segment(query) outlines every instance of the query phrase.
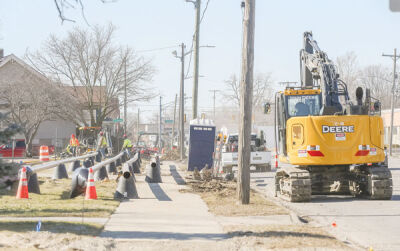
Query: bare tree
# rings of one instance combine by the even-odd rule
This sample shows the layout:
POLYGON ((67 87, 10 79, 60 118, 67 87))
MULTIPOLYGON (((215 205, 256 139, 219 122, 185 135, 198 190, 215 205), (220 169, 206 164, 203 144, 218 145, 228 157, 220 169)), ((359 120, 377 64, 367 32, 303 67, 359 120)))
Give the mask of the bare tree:
POLYGON ((371 96, 377 99, 381 102, 383 108, 390 108, 390 98, 386 98, 391 95, 392 82, 390 69, 381 65, 369 65, 362 69, 360 76, 360 86, 371 89, 371 96))
MULTIPOLYGON (((25 72, 20 76, 2 76, 1 81, 1 86, 0 99, 6 104, 10 114, 8 118, 10 122, 20 125, 21 131, 24 135, 26 146, 26 155, 31 157, 32 149, 32 142, 36 134, 41 123, 52 118, 56 118, 56 114, 60 108, 64 106, 58 97, 62 96, 64 92, 62 87, 58 86, 43 78, 41 78, 32 73, 25 72)), ((72 101, 68 101, 68 103, 73 103, 72 101)))
POLYGON ((359 86, 360 74, 360 66, 359 66, 357 57, 356 53, 352 51, 353 52, 348 52, 342 56, 338 57, 336 60, 337 69, 339 73, 340 77, 340 79, 344 81, 347 85, 348 90, 350 98, 350 99, 354 99, 356 87, 359 86))
POLYGON ((129 112, 127 118, 128 116, 127 132, 127 136, 132 139, 136 136, 138 132, 137 131, 137 113, 131 112, 129 112))
MULTIPOLYGON (((65 14, 66 10, 70 9, 77 10, 75 9, 80 9, 83 19, 88 23, 85 16, 84 4, 82 0, 53 0, 58 13, 59 17, 60 18, 62 23, 65 21, 74 22, 76 21, 72 19, 65 16, 67 15, 65 14)), ((118 0, 99 0, 103 3, 115 2, 118 0)))
POLYGON ((154 96, 147 83, 152 79, 154 71, 150 61, 135 54, 133 48, 114 45, 113 37, 116 27, 110 24, 106 27, 96 26, 89 30, 77 27, 68 33, 66 37, 60 38, 53 35, 46 41, 42 49, 33 53, 27 53, 26 57, 37 70, 54 81, 71 85, 71 93, 79 102, 79 110, 71 110, 63 115, 79 120, 81 124, 88 125, 84 117, 84 111, 90 115, 90 125, 95 126, 101 126, 104 119, 114 113, 119 111, 118 107, 123 104, 118 100, 124 95, 126 75, 126 86, 128 102, 143 101, 148 100, 154 96), (76 118, 76 114, 81 115, 76 118))
MULTIPOLYGON (((271 80, 271 73, 265 74, 257 74, 254 81, 253 90, 253 99, 252 105, 253 109, 272 99, 274 91, 272 87, 271 80)), ((222 93, 223 97, 227 100, 232 101, 238 108, 240 103, 240 84, 238 79, 234 73, 229 79, 224 82, 228 90, 222 93)))

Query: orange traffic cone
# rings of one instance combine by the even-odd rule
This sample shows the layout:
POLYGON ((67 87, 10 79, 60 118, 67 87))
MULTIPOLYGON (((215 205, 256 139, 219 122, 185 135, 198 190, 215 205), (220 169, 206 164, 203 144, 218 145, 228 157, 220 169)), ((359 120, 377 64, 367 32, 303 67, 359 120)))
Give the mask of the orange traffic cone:
POLYGON ((24 166, 21 171, 21 175, 20 179, 17 193, 16 198, 19 199, 27 199, 29 198, 28 193, 28 187, 27 182, 26 169, 24 166))
POLYGON ((89 200, 90 199, 97 199, 97 195, 95 186, 94 181, 94 176, 92 168, 89 168, 88 184, 87 185, 86 190, 85 199, 89 200))

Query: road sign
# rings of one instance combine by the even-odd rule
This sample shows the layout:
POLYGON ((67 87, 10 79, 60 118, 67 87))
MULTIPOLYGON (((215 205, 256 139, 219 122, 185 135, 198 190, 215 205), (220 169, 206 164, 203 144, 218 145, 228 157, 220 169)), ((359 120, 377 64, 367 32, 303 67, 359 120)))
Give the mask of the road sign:
POLYGON ((121 118, 117 119, 114 119, 113 122, 116 123, 123 122, 123 119, 121 118))
POLYGON ((165 120, 165 123, 170 124, 174 123, 173 122, 173 120, 165 120))

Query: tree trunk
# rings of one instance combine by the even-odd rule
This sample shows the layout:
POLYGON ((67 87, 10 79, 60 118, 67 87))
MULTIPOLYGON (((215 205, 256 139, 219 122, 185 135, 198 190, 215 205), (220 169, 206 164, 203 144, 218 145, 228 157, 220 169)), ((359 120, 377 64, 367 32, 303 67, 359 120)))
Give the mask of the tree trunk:
POLYGON ((92 126, 96 126, 96 120, 94 114, 93 116, 94 109, 90 108, 89 113, 90 113, 91 125, 92 126))
POLYGON ((41 122, 34 126, 29 130, 24 132, 25 141, 26 147, 26 157, 32 157, 33 153, 32 152, 32 142, 37 133, 38 130, 40 126, 41 122), (33 133, 30 133, 31 132, 33 133))
POLYGON ((26 146, 25 157, 32 157, 32 140, 33 138, 28 135, 25 134, 25 144, 26 146))

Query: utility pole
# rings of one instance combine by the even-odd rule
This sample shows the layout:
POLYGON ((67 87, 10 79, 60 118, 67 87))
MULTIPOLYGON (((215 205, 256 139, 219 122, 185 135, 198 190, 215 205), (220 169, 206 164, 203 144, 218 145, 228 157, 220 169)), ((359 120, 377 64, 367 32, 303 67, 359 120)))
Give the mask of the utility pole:
POLYGON ((195 31, 193 40, 194 54, 194 67, 193 82, 192 103, 192 115, 193 119, 197 119, 197 114, 198 94, 198 90, 199 68, 199 46, 200 26, 200 22, 201 0, 186 0, 186 2, 191 2, 194 4, 196 12, 195 19, 195 31))
POLYGON ((162 127, 162 98, 160 95, 160 103, 159 118, 159 140, 158 144, 159 142, 159 147, 158 152, 161 153, 162 143, 161 143, 162 127))
POLYGON ((240 121, 238 153, 238 170, 237 193, 238 202, 241 204, 249 204, 250 200, 250 157, 251 151, 250 147, 251 143, 252 113, 253 84, 254 52, 254 41, 255 19, 255 0, 246 0, 242 2, 242 8, 244 8, 243 25, 242 63, 240 102, 240 121))
POLYGON ((140 108, 138 108, 137 121, 137 140, 138 138, 137 142, 139 140, 140 130, 139 132, 140 128, 140 108))
POLYGON ((124 86, 124 134, 127 134, 127 87, 126 70, 126 60, 125 58, 125 62, 124 69, 125 69, 124 74, 125 81, 124 86))
POLYGON ((173 55, 181 60, 181 72, 180 89, 179 110, 179 140, 180 156, 180 160, 183 160, 184 156, 184 141, 185 137, 184 128, 184 83, 185 76, 184 78, 185 68, 184 69, 185 65, 184 66, 185 60, 185 56, 189 54, 191 52, 185 52, 185 44, 183 43, 179 46, 181 46, 181 55, 180 55, 175 51, 174 50, 173 55))
POLYGON ((172 130, 171 145, 171 150, 173 150, 173 146, 175 135, 175 129, 176 113, 176 109, 177 99, 177 95, 176 93, 174 105, 174 110, 173 125, 172 130))
POLYGON ((397 75, 396 72, 396 62, 398 57, 400 57, 400 55, 397 55, 397 51, 395 47, 394 52, 394 54, 393 55, 387 54, 382 54, 382 56, 386 57, 390 57, 392 58, 394 63, 393 74, 392 97, 391 95, 391 113, 390 132, 389 149, 389 153, 391 157, 392 155, 392 148, 393 130, 394 111, 395 95, 395 87, 397 75))
POLYGON ((214 124, 215 122, 215 117, 216 119, 215 114, 215 106, 216 96, 216 92, 218 92, 220 91, 215 89, 213 90, 209 90, 209 92, 213 92, 213 114, 214 124))

